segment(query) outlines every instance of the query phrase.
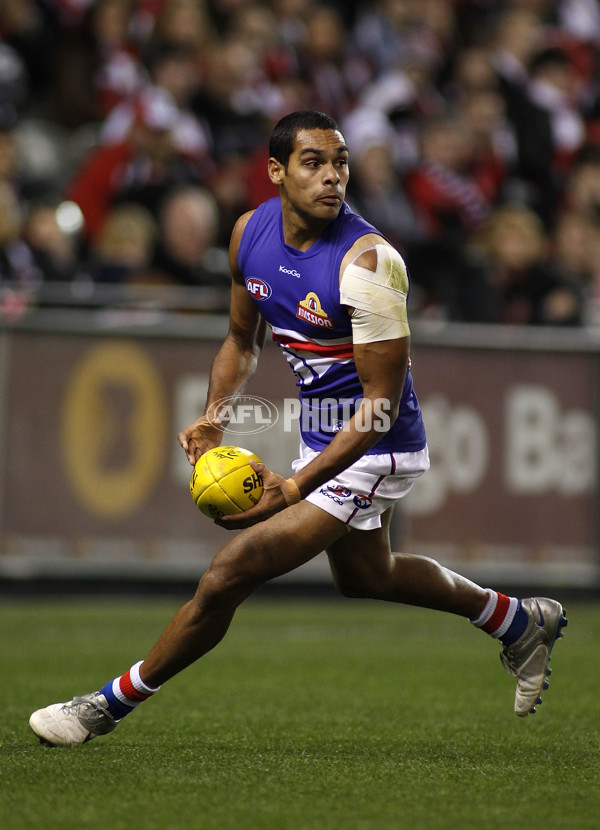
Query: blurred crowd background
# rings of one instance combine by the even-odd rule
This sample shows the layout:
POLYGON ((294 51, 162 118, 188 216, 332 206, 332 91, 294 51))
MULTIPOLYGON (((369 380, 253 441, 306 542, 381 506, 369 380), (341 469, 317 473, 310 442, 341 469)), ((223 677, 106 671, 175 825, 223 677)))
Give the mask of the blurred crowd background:
POLYGON ((283 115, 295 109, 321 109, 339 120, 351 150, 349 202, 391 240, 404 255, 411 273, 411 316, 446 321, 600 327, 600 4, 595 0, 269 0, 2 0, 0 7, 0 316, 15 321, 47 296, 86 297, 92 289, 128 287, 214 289, 208 310, 225 310, 228 282, 226 247, 237 216, 275 193, 266 176, 267 140, 273 125, 283 115), (43 292, 59 285, 63 294, 43 292))

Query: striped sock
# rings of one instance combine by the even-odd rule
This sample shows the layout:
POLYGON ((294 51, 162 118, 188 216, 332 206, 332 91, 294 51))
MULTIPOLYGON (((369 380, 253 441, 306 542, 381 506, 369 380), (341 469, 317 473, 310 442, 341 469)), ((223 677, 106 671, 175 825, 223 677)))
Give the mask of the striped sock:
POLYGON ((106 698, 109 711, 116 720, 120 720, 131 712, 141 703, 153 695, 161 687, 153 688, 149 687, 141 680, 139 669, 143 661, 139 661, 128 671, 123 675, 112 680, 99 690, 106 698))
POLYGON ((488 599, 486 606, 479 617, 470 621, 475 625, 493 637, 498 639, 505 645, 510 645, 516 641, 524 631, 528 622, 528 617, 521 605, 521 601, 514 597, 509 597, 491 589, 487 589, 488 599))

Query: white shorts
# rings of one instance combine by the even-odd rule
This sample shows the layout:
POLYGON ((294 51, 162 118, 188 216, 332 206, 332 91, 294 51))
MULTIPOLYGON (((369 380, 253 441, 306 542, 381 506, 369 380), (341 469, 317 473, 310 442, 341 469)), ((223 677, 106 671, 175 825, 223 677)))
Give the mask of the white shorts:
MULTIPOLYGON (((415 480, 429 469, 430 464, 427 446, 419 451, 365 455, 333 479, 325 483, 309 494, 305 499, 355 529, 369 530, 381 527, 381 514, 409 492, 415 480)), ((301 457, 292 463, 293 472, 297 472, 320 454, 301 441, 299 451, 301 457)))

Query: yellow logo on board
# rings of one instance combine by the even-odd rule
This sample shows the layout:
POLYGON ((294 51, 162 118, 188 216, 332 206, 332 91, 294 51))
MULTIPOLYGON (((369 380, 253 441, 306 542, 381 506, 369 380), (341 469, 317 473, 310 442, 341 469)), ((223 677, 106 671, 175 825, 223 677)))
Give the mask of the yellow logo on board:
POLYGON ((130 515, 139 508, 157 483, 163 471, 168 430, 168 408, 163 381, 148 352, 137 345, 119 341, 109 341, 92 346, 72 372, 63 403, 62 416, 62 456, 68 478, 76 495, 89 513, 99 518, 115 520, 130 515))

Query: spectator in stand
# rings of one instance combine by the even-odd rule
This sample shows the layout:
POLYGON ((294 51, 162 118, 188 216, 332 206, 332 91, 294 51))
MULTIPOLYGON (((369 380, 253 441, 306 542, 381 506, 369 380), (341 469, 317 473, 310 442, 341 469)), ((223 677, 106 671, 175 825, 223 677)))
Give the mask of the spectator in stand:
POLYGON ((264 130, 262 125, 263 103, 258 90, 265 80, 263 71, 254 52, 246 44, 227 38, 211 45, 204 54, 205 71, 202 85, 189 105, 193 113, 206 120, 212 136, 215 161, 219 165, 231 158, 243 157, 254 150, 263 138, 264 130))
POLYGON ((577 284, 584 282, 586 287, 582 315, 582 323, 596 328, 600 326, 600 270, 598 266, 600 259, 600 145, 585 145, 576 157, 564 189, 564 209, 555 231, 556 254, 559 267, 567 271, 569 276, 574 273, 577 284), (589 273, 589 279, 585 279, 586 269, 589 273))
POLYGON ((515 168, 517 152, 515 133, 506 117, 504 102, 501 95, 494 89, 470 90, 462 96, 458 109, 464 121, 465 129, 470 138, 471 148, 471 161, 469 166, 473 177, 480 191, 491 205, 497 203, 502 196, 505 185, 515 168))
POLYGON ((22 238, 23 224, 23 211, 14 188, 8 181, 0 182, 0 284, 9 284, 17 288, 32 292, 44 281, 44 274, 39 261, 30 247, 22 238))
POLYGON ((517 160, 516 173, 523 184, 523 198, 541 216, 547 228, 551 227, 556 210, 559 196, 559 187, 554 175, 554 144, 551 121, 548 112, 533 101, 529 93, 529 67, 534 57, 544 45, 543 32, 540 16, 528 8, 506 8, 495 26, 495 37, 492 52, 492 63, 498 75, 501 92, 505 100, 507 117, 514 129, 517 143, 517 160))
POLYGON ((215 286, 228 288, 230 282, 226 250, 217 248, 219 222, 217 202, 208 190, 193 186, 184 186, 169 193, 162 204, 159 217, 159 235, 149 271, 151 282, 188 286, 215 286))
POLYGON ((307 22, 304 38, 300 45, 298 53, 300 76, 309 89, 311 101, 316 109, 329 113, 334 117, 340 118, 349 113, 356 102, 361 88, 370 75, 366 61, 348 49, 348 35, 343 18, 339 12, 327 6, 317 6, 307 22))
POLYGON ((70 128, 76 128, 86 124, 100 122, 119 103, 134 94, 144 82, 145 75, 132 34, 135 3, 131 0, 99 0, 89 4, 80 22, 62 28, 54 62, 54 80, 50 102, 51 112, 60 124, 70 128))
POLYGON ((160 202, 171 188, 181 183, 201 181, 201 173, 196 164, 177 148, 173 134, 173 126, 177 123, 179 111, 172 97, 164 90, 151 86, 140 95, 135 117, 125 138, 117 143, 102 145, 94 149, 77 172, 67 189, 67 197, 78 204, 84 216, 86 239, 93 242, 101 230, 108 211, 119 202, 132 201, 140 203, 156 216, 160 202))
POLYGON ((477 179, 479 172, 474 166, 474 140, 467 132, 464 120, 455 113, 448 113, 444 116, 421 123, 421 161, 405 177, 407 192, 423 236, 422 243, 413 245, 406 255, 407 266, 413 275, 413 285, 420 291, 421 312, 430 317, 454 318, 456 285, 461 279, 463 248, 470 235, 481 227, 489 214, 492 202, 491 195, 484 192, 477 179))
MULTIPOLYGON (((0 6, 0 59, 5 70, 0 80, 0 181, 10 182, 26 216, 30 205, 42 240, 61 249, 50 209, 38 209, 37 202, 63 193, 80 204, 86 219, 84 255, 98 237, 108 212, 121 203, 135 201, 159 218, 164 196, 186 184, 209 188, 218 205, 217 248, 226 244, 236 217, 269 197, 271 185, 264 176, 265 137, 283 113, 320 107, 350 124, 370 113, 372 130, 357 137, 350 199, 400 246, 413 273, 413 309, 425 313, 456 319, 497 319, 486 305, 492 296, 481 276, 487 272, 472 264, 472 234, 496 205, 508 201, 528 205, 542 220, 547 233, 562 235, 564 215, 574 213, 592 228, 600 207, 600 165, 594 157, 600 142, 600 98, 598 80, 600 13, 597 0, 460 0, 374 0, 370 5, 353 0, 80 0, 53 3, 31 0, 6 0, 0 6), (5 130, 1 111, 10 103, 21 120, 5 130), (460 129, 440 126, 450 104, 460 129)), ((26 245, 37 267, 49 251, 26 245)), ((47 263, 48 274, 62 260, 47 263)))
POLYGON ((201 83, 201 72, 198 59, 193 49, 188 45, 167 41, 151 40, 146 51, 146 62, 150 84, 146 83, 138 92, 114 107, 102 126, 100 138, 103 143, 112 144, 123 141, 130 132, 146 96, 152 96, 152 87, 166 91, 173 99, 178 109, 170 128, 175 150, 193 163, 197 173, 202 181, 208 181, 214 174, 214 164, 212 158, 212 140, 207 123, 193 114, 187 106, 201 83))
POLYGON ((71 233, 66 232, 59 223, 57 213, 58 204, 54 202, 38 202, 30 205, 25 221, 22 233, 23 238, 33 252, 35 258, 44 274, 45 281, 54 282, 60 282, 71 281, 77 276, 80 266, 78 259, 77 238, 71 233))
POLYGON ((161 0, 153 31, 153 37, 158 40, 168 42, 191 49, 199 56, 218 36, 212 20, 208 0, 161 0))
POLYGON ((591 278, 587 287, 583 315, 583 322, 587 327, 594 328, 597 332, 600 331, 600 218, 590 222, 591 233, 588 235, 587 239, 589 250, 589 259, 591 274, 591 278))
POLYGON ((413 8, 411 22, 404 31, 394 60, 372 80, 361 87, 358 108, 374 109, 384 114, 394 127, 397 161, 405 172, 418 163, 420 155, 418 133, 418 126, 421 121, 441 115, 447 107, 437 85, 437 78, 443 59, 443 48, 441 43, 413 8))
POLYGON ((15 128, 17 123, 17 113, 15 108, 10 104, 4 103, 0 103, 0 182, 7 181, 11 182, 15 185, 18 175, 18 158, 17 141, 15 132, 15 128))
POLYGON ((151 214, 142 205, 130 203, 117 206, 109 211, 101 230, 91 246, 91 253, 86 265, 86 271, 95 283, 106 284, 124 284, 133 280, 139 272, 145 273, 150 265, 157 232, 157 225, 151 214))
POLYGON ((491 196, 483 191, 477 180, 478 170, 475 166, 475 148, 472 136, 468 133, 464 119, 454 113, 447 113, 441 117, 423 122, 421 126, 421 161, 407 177, 408 192, 425 234, 433 242, 440 242, 455 246, 461 244, 468 234, 481 226, 490 209, 491 196))
POLYGON ((41 2, 37 0, 3 0, 0 6, 0 54, 2 69, 0 73, 0 100, 10 102, 20 110, 25 107, 28 98, 34 98, 40 102, 45 102, 52 86, 53 80, 52 66, 55 58, 58 38, 59 14, 55 3, 41 2))
POLYGON ((22 225, 22 212, 14 189, 11 184, 5 181, 0 181, 0 319, 14 321, 21 317, 35 300, 35 290, 43 283, 44 275, 34 253, 21 237, 22 225))
POLYGON ((534 211, 523 205, 506 205, 495 210, 480 233, 473 236, 471 248, 471 265, 477 273, 469 275, 471 282, 480 281, 480 306, 478 310, 481 321, 510 324, 577 325, 580 313, 580 299, 578 290, 563 277, 550 259, 549 238, 540 219, 534 211))
POLYGON ((26 209, 28 200, 33 200, 56 194, 62 186, 60 155, 56 145, 45 132, 44 127, 34 122, 29 122, 28 129, 19 118, 17 109, 10 103, 0 99, 0 182, 5 181, 11 184, 22 207, 26 209))
POLYGON ((574 158, 585 142, 586 134, 585 122, 581 112, 583 103, 580 99, 581 86, 576 68, 567 52, 557 47, 543 49, 533 57, 529 67, 530 77, 528 88, 529 97, 537 107, 546 112, 549 119, 553 146, 552 167, 555 178, 560 185, 574 158))
POLYGON ((600 234, 600 218, 596 221, 574 211, 565 210, 559 216, 551 238, 551 259, 563 282, 568 285, 578 302, 577 312, 572 316, 578 325, 588 323, 588 312, 592 310, 590 300, 595 300, 593 290, 595 266, 593 254, 594 250, 593 239, 600 234))
POLYGON ((229 27, 232 18, 240 11, 249 6, 256 5, 256 0, 210 0, 211 13, 219 33, 222 35, 226 33, 229 27))
POLYGON ((202 82, 202 60, 196 49, 187 43, 154 37, 149 40, 144 51, 144 62, 151 84, 167 90, 173 97, 179 107, 185 110, 189 105, 190 101, 202 82))
POLYGON ((380 112, 360 109, 354 111, 343 123, 345 137, 352 149, 352 175, 348 191, 348 200, 354 209, 375 226, 404 254, 413 245, 421 241, 423 234, 407 197, 397 163, 395 133, 390 121, 380 112))
POLYGON ((499 77, 492 63, 492 52, 487 48, 479 45, 467 47, 457 51, 453 56, 449 70, 448 78, 443 81, 441 88, 446 101, 459 104, 464 97, 476 92, 493 91, 500 92, 500 84, 499 77))
POLYGON ((409 40, 422 23, 418 4, 399 0, 374 0, 354 24, 352 38, 352 48, 367 60, 373 71, 373 75, 376 79, 388 71, 396 69, 399 57, 404 54, 409 40))
POLYGON ((583 147, 577 156, 570 171, 564 190, 564 200, 567 207, 594 221, 600 219, 600 144, 591 144, 583 147))
POLYGON ((264 158, 265 138, 269 131, 275 114, 279 115, 280 108, 292 99, 281 85, 277 86, 268 75, 265 66, 265 41, 262 25, 247 43, 239 34, 248 23, 248 17, 238 20, 220 43, 216 44, 205 53, 205 70, 202 87, 192 100, 191 111, 205 119, 211 132, 216 173, 210 181, 210 187, 219 205, 220 217, 219 241, 227 245, 234 224, 240 213, 248 209, 255 196, 249 192, 249 182, 254 177, 264 189, 264 164, 261 168, 262 176, 254 176, 253 169, 258 159, 264 158))
POLYGON ((314 8, 314 0, 272 0, 272 9, 277 21, 276 26, 282 42, 296 54, 305 37, 308 22, 314 8))

